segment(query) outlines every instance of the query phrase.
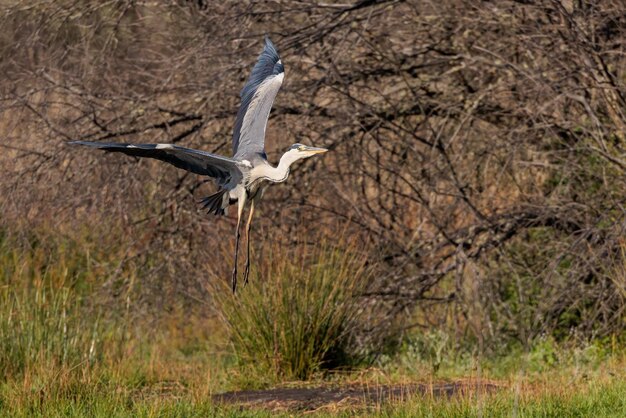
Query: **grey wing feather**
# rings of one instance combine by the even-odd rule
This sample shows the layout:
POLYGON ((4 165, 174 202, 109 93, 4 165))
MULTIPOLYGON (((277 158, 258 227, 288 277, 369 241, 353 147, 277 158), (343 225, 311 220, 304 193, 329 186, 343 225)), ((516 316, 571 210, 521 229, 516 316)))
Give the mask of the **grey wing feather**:
POLYGON ((242 173, 236 161, 230 158, 202 151, 182 147, 172 144, 139 144, 111 143, 80 141, 73 141, 68 144, 75 145, 82 145, 104 150, 108 152, 120 152, 131 156, 151 158, 163 161, 171 164, 177 167, 196 174, 208 176, 216 179, 219 185, 224 186, 230 183, 237 182, 243 177, 242 173))
POLYGON ((282 84, 284 76, 284 69, 278 53, 272 42, 266 36, 264 48, 257 61, 246 84, 240 93, 241 103, 235 123, 233 137, 233 154, 237 160, 246 159, 250 160, 259 155, 265 158, 264 144, 265 130, 270 111, 275 97, 282 84))

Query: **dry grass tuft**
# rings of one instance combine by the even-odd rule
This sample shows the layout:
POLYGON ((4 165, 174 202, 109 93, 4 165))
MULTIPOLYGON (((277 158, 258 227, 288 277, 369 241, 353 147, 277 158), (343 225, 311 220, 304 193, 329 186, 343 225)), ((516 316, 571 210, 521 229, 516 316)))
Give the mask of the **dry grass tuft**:
POLYGON ((367 285, 369 276, 366 260, 351 245, 344 248, 323 243, 309 250, 289 250, 274 248, 260 268, 253 276, 249 285, 234 296, 225 289, 219 292, 218 304, 221 315, 229 330, 234 350, 242 366, 254 370, 256 375, 271 376, 284 379, 306 379, 321 369, 351 366, 357 359, 351 343, 352 331, 356 328, 364 311, 359 295, 367 285))

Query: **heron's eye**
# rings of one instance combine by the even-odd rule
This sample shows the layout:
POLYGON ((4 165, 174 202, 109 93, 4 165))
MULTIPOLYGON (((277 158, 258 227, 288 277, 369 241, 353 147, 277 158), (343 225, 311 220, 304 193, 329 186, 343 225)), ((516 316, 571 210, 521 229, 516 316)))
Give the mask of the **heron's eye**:
POLYGON ((303 146, 299 146, 298 149, 300 151, 304 151, 306 148, 303 146))

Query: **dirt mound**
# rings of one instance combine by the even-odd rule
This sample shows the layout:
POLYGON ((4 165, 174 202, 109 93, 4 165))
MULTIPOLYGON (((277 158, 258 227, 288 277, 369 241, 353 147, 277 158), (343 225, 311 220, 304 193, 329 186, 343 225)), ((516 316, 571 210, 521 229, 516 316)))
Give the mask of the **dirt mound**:
POLYGON ((445 397, 472 392, 493 392, 501 386, 491 382, 483 382, 474 380, 431 384, 418 383, 398 385, 358 385, 305 388, 281 388, 262 390, 229 392, 212 396, 215 402, 229 404, 238 404, 273 409, 286 409, 311 410, 335 404, 375 404, 390 401, 400 401, 415 395, 430 395, 436 397, 445 397))

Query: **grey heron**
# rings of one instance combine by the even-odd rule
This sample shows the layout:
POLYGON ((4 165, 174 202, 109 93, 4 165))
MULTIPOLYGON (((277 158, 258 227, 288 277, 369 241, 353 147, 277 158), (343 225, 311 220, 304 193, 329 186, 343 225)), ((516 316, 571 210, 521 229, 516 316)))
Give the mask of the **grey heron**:
POLYGON ((247 252, 244 276, 244 284, 248 282, 250 267, 250 237, 251 225, 256 203, 260 198, 267 182, 280 183, 287 179, 292 164, 297 161, 327 151, 327 149, 303 145, 297 143, 291 146, 282 156, 277 166, 273 166, 268 162, 264 147, 266 125, 273 102, 282 84, 284 76, 284 68, 279 55, 273 43, 266 36, 264 47, 249 77, 240 94, 241 104, 236 117, 233 135, 233 158, 198 150, 186 148, 173 144, 138 144, 79 141, 71 141, 70 144, 87 146, 110 152, 119 152, 136 157, 146 157, 160 160, 199 175, 209 176, 215 180, 219 188, 216 193, 201 200, 203 207, 216 215, 223 215, 230 204, 238 203, 234 261, 232 276, 232 291, 236 292, 238 275, 237 271, 241 221, 245 209, 249 204, 249 213, 246 225, 247 252))

